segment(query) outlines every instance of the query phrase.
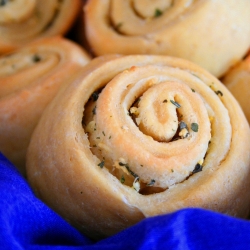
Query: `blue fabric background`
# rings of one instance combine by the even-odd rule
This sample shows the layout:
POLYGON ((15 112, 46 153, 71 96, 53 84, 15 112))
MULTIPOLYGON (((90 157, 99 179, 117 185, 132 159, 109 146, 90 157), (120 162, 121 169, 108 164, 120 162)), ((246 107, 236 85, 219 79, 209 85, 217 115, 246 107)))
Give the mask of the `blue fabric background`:
POLYGON ((146 219, 135 225, 109 238, 98 242, 94 242, 82 235, 43 203, 35 197, 26 181, 9 161, 4 156, 0 154, 0 188, 1 192, 0 205, 0 249, 9 250, 33 249, 44 250, 53 249, 57 250, 61 249, 72 250, 85 249, 89 250, 100 249, 136 249, 145 250, 149 249, 204 250, 221 250, 228 249, 245 250, 250 249, 250 222, 245 220, 236 219, 228 216, 200 209, 184 209, 171 214, 146 219))

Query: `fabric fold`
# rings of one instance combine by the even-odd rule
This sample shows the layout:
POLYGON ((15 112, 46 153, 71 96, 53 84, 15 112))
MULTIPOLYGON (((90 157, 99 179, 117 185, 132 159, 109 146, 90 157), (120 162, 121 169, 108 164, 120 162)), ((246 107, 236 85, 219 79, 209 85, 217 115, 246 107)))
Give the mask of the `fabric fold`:
POLYGON ((77 231, 41 201, 35 197, 27 182, 14 166, 0 153, 0 186, 1 190, 0 213, 0 249, 31 250, 95 250, 100 249, 104 250, 113 249, 121 250, 125 249, 138 250, 167 249, 184 250, 204 250, 225 249, 232 250, 236 249, 243 250, 248 249, 250 245, 250 222, 245 220, 238 219, 210 211, 199 209, 184 209, 171 214, 146 219, 131 227, 113 236, 98 242, 93 242, 85 236, 77 231))

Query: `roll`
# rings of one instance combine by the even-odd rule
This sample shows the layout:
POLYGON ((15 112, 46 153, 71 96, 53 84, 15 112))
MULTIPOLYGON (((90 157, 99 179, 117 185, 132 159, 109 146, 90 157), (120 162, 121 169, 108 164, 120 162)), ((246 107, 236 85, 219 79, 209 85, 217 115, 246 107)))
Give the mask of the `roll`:
POLYGON ((237 1, 233 0, 220 1, 206 0, 149 1, 133 0, 129 1, 117 0, 91 0, 86 3, 84 10, 82 33, 85 33, 85 39, 81 38, 84 46, 88 46, 95 55, 102 55, 111 53, 130 54, 156 54, 180 57, 191 61, 201 66, 209 71, 217 77, 221 77, 231 66, 240 61, 250 47, 250 18, 249 14, 250 4, 248 0, 237 1))
POLYGON ((0 1, 0 54, 3 54, 19 48, 35 40, 46 37, 50 37, 56 35, 65 35, 71 28, 79 14, 81 4, 81 0, 46 0, 42 1, 34 0, 18 0, 12 1, 8 0, 0 1))
POLYGON ((24 175, 25 173, 25 156, 30 137, 46 105, 51 101, 62 85, 67 84, 70 78, 75 76, 79 70, 87 64, 91 58, 80 46, 62 37, 54 37, 42 39, 10 54, 0 57, 0 147, 0 151, 14 163, 24 175))
POLYGON ((250 53, 247 54, 246 58, 245 58, 232 68, 228 71, 222 79, 222 81, 237 100, 240 104, 246 116, 249 123, 250 125, 250 111, 249 107, 250 93, 250 53))
POLYGON ((140 55, 106 55, 94 59, 82 70, 81 75, 58 94, 46 108, 32 136, 27 155, 27 174, 30 185, 39 197, 73 225, 93 239, 100 239, 114 234, 136 223, 144 218, 172 212, 185 207, 199 207, 235 216, 244 217, 248 216, 250 205, 250 130, 246 119, 238 103, 222 83, 205 70, 186 60, 166 56, 140 55))

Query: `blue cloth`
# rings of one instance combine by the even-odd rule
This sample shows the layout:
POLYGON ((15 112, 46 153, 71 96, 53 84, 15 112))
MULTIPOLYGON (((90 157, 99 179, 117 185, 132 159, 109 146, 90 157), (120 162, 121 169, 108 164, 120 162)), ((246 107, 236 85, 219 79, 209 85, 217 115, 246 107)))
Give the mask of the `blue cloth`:
POLYGON ((124 249, 134 250, 133 249, 145 250, 149 249, 192 250, 213 250, 250 249, 250 222, 246 220, 237 219, 217 213, 200 209, 184 209, 171 214, 146 219, 131 227, 113 236, 98 242, 93 242, 89 239, 80 233, 38 199, 34 195, 25 179, 19 173, 15 168, 4 156, 0 154, 0 188, 1 192, 0 205, 0 249, 8 250, 31 249, 45 250, 54 249, 78 250, 113 249, 119 250, 124 249))

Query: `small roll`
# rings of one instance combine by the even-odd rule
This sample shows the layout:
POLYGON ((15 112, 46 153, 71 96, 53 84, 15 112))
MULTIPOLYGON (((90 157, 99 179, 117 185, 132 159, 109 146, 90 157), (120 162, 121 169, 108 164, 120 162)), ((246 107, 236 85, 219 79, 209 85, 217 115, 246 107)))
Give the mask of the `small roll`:
POLYGON ((56 35, 63 35, 67 33, 73 24, 79 14, 81 4, 81 0, 45 0, 41 1, 35 0, 18 0, 12 1, 8 0, 0 1, 0 54, 7 53, 23 46, 28 43, 40 38, 49 37, 56 35))
POLYGON ((84 10, 84 20, 82 21, 86 35, 85 39, 92 52, 96 55, 102 55, 111 53, 130 54, 156 54, 173 56, 187 59, 201 66, 209 71, 217 77, 221 77, 229 68, 240 60, 246 53, 250 46, 250 17, 249 13, 250 5, 250 0, 244 0, 239 1, 231 0, 223 0, 219 1, 209 0, 187 0, 167 1, 133 0, 129 1, 119 0, 91 0, 86 3, 84 10))
POLYGON ((245 59, 240 62, 227 72, 223 78, 222 77, 222 81, 238 101, 240 104, 248 120, 248 121, 250 125, 250 110, 249 106, 250 94, 250 52, 246 57, 245 59))
POLYGON ((54 37, 52 38, 46 38, 34 43, 30 44, 25 47, 10 54, 0 57, 0 125, 0 151, 12 161, 19 169, 23 173, 25 173, 25 156, 30 137, 44 109, 58 91, 60 87, 68 82, 70 78, 74 76, 80 69, 90 61, 90 56, 78 45, 68 40, 61 37, 54 37))
POLYGON ((104 238, 132 225, 146 217, 169 213, 185 207, 200 207, 240 217, 247 217, 250 206, 250 130, 246 119, 239 105, 224 85, 209 73, 196 65, 185 60, 164 56, 133 55, 129 56, 109 55, 94 59, 84 68, 80 76, 59 93, 46 109, 32 137, 27 154, 27 170, 28 180, 39 197, 81 231, 95 239, 104 238))

